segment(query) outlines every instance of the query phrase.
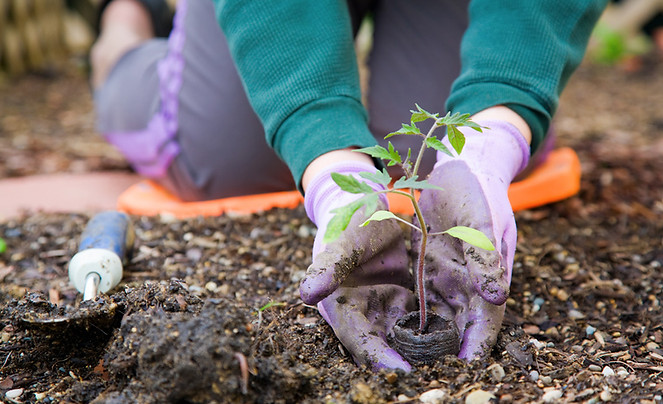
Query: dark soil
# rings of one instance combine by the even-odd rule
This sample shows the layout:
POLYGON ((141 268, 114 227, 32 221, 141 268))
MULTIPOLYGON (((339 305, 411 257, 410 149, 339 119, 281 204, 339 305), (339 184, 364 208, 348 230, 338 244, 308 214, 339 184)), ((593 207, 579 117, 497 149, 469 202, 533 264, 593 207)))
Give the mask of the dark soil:
MULTIPOLYGON (((82 213, 60 214, 37 213, 0 222, 0 236, 7 240, 7 250, 0 258, 0 401, 81 403, 292 402, 431 402, 435 398, 450 402, 480 402, 491 397, 500 402, 661 402, 663 387, 663 228, 663 63, 657 62, 634 74, 614 68, 584 65, 568 86, 556 122, 559 144, 572 146, 579 154, 584 168, 580 194, 556 204, 516 213, 519 235, 511 292, 501 336, 488 359, 467 363, 450 356, 406 374, 401 372, 373 372, 356 366, 314 307, 301 303, 297 286, 309 263, 314 231, 302 208, 251 215, 177 220, 167 217, 132 217, 138 237, 121 286, 97 304, 113 312, 101 319, 61 324, 26 323, 23 312, 55 317, 80 306, 80 296, 67 280, 67 268, 89 216, 82 213)), ((63 72, 22 78, 0 89, 0 178, 58 171, 128 170, 123 160, 94 133, 89 91, 81 74, 63 72)))

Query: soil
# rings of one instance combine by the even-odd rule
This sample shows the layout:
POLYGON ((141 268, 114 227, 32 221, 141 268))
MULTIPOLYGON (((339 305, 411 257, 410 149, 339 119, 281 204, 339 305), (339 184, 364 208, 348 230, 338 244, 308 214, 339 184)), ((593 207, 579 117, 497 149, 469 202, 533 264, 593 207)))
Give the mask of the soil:
MULTIPOLYGON (((132 217, 138 237, 120 287, 97 303, 107 311, 104 321, 94 319, 58 324, 26 323, 23 313, 47 316, 88 309, 67 280, 67 267, 89 215, 85 213, 56 214, 36 212, 0 222, 0 236, 7 241, 7 251, 0 256, 0 402, 80 403, 349 402, 362 403, 409 402, 589 402, 661 402, 663 394, 663 270, 663 63, 659 58, 636 73, 585 63, 572 79, 564 95, 555 124, 559 144, 574 147, 583 164, 581 193, 562 202, 516 213, 519 235, 511 292, 500 337, 489 358, 467 364, 450 355, 408 373, 387 371, 375 373, 355 365, 315 308, 303 304, 298 297, 298 284, 308 266, 315 230, 301 207, 291 210, 278 209, 258 214, 177 220, 170 217, 132 217)), ((84 76, 73 69, 15 79, 0 90, 0 179, 41 173, 129 170, 122 158, 93 131, 93 109, 84 76)))

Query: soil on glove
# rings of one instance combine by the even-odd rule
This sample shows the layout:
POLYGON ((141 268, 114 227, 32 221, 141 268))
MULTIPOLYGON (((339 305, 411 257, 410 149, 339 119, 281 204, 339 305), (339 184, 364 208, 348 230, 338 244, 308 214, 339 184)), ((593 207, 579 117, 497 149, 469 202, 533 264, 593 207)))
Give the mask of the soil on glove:
MULTIPOLYGON (((555 123, 560 144, 574 147, 584 165, 581 193, 560 203, 516 213, 519 237, 505 321, 495 349, 484 360, 467 363, 450 356, 407 373, 390 371, 372 372, 355 364, 315 308, 302 304, 297 287, 308 266, 315 230, 302 209, 272 210, 260 214, 179 220, 169 217, 132 217, 138 239, 120 287, 91 307, 80 304, 80 296, 67 280, 67 267, 89 215, 33 213, 0 222, 0 236, 7 241, 7 251, 0 256, 0 402, 81 403, 245 403, 345 402, 364 403, 411 402, 556 402, 662 402, 663 385, 663 177, 663 62, 659 61, 634 74, 614 68, 584 65, 570 82, 555 123), (33 321, 97 308, 104 316, 60 323, 33 321)), ((81 75, 66 71, 52 76, 28 76, 0 89, 0 178, 58 171, 129 170, 123 160, 94 133, 88 88, 81 75)))

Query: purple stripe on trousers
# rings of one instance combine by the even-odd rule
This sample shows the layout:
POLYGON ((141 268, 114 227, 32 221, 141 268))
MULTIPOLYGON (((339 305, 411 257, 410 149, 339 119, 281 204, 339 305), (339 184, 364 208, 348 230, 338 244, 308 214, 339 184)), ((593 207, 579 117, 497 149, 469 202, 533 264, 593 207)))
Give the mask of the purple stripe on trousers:
POLYGON ((187 6, 187 0, 179 0, 173 23, 173 28, 168 40, 168 54, 157 64, 157 73, 159 77, 160 109, 149 122, 147 128, 143 130, 130 132, 111 132, 104 135, 107 141, 117 147, 132 165, 136 172, 150 178, 161 178, 165 176, 170 165, 181 149, 175 138, 178 126, 178 96, 182 83, 182 74, 185 62, 182 53, 185 40, 184 22, 187 6))

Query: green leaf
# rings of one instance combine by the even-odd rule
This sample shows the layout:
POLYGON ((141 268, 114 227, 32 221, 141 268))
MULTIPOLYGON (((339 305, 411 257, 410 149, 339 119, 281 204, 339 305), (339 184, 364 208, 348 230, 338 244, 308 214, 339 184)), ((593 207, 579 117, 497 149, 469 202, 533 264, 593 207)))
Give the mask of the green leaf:
POLYGON ((452 157, 454 157, 453 155, 447 147, 438 139, 434 136, 425 139, 426 146, 442 152, 452 157))
POLYGON ((408 173, 411 171, 413 164, 411 157, 412 152, 411 148, 408 148, 407 152, 407 156, 406 158, 401 164, 403 171, 403 172, 408 173))
POLYGON ((331 210, 334 215, 329 222, 323 238, 323 243, 328 243, 336 240, 347 227, 356 211, 363 207, 365 207, 364 215, 370 215, 376 211, 379 194, 374 192, 362 197, 342 207, 331 210))
POLYGON ((380 221, 388 219, 395 219, 399 218, 396 215, 389 211, 383 210, 379 210, 374 213, 364 222, 359 226, 363 227, 366 226, 372 221, 380 221))
POLYGON ((470 114, 466 113, 466 114, 455 113, 452 116, 450 111, 442 118, 436 121, 437 126, 445 126, 443 125, 449 126, 453 125, 458 126, 464 126, 471 122, 470 118, 470 114))
POLYGON ((391 181, 391 177, 388 173, 384 167, 382 171, 374 172, 360 172, 359 175, 361 177, 381 185, 388 186, 391 181))
POLYGON ((389 157, 388 150, 383 147, 378 145, 374 145, 376 146, 372 146, 353 150, 356 152, 360 152, 371 156, 377 158, 384 159, 388 159, 389 157))
POLYGON ((0 238, 0 254, 4 253, 6 250, 6 243, 4 239, 2 238, 0 238))
POLYGON ((393 189, 402 189, 406 188, 415 189, 432 189, 443 190, 443 188, 429 183, 425 180, 421 181, 417 181, 417 175, 410 178, 403 177, 402 177, 394 183, 393 189))
POLYGON ((483 127, 475 122, 470 120, 464 126, 468 127, 482 133, 483 131, 483 129, 490 129, 486 127, 483 127))
POLYGON ((369 155, 373 157, 388 161, 388 165, 393 165, 401 163, 401 158, 399 154, 395 149, 393 145, 389 141, 388 148, 390 149, 386 149, 383 147, 378 145, 359 149, 356 149, 355 151, 364 153, 369 155))
POLYGON ((465 137, 461 131, 454 125, 449 125, 451 126, 447 126, 447 134, 450 142, 455 151, 459 154, 461 153, 465 143, 465 137))
POLYGON ((356 194, 361 193, 370 193, 374 192, 372 188, 367 184, 358 180, 351 175, 346 175, 334 172, 331 175, 334 182, 344 191, 356 194))
POLYGON ((413 123, 410 125, 404 123, 402 124, 402 128, 397 131, 393 132, 390 133, 385 136, 384 139, 397 135, 423 135, 419 128, 413 123))
POLYGON ((476 247, 481 248, 485 250, 492 251, 496 249, 490 240, 485 234, 478 230, 469 227, 463 226, 455 226, 443 232, 457 238, 462 240, 476 247))
POLYGON ((388 166, 392 166, 401 163, 402 161, 401 157, 397 150, 396 150, 391 142, 389 142, 388 145, 389 150, 388 152, 390 157, 387 164, 388 166))
POLYGON ((423 109, 417 104, 415 104, 417 111, 409 111, 412 113, 411 117, 411 121, 412 123, 424 121, 428 119, 432 119, 437 120, 439 116, 439 114, 433 114, 423 109))
POLYGON ((323 243, 329 243, 336 240, 347 227, 353 215, 363 204, 358 201, 357 201, 333 210, 334 215, 329 222, 323 238, 323 243))

